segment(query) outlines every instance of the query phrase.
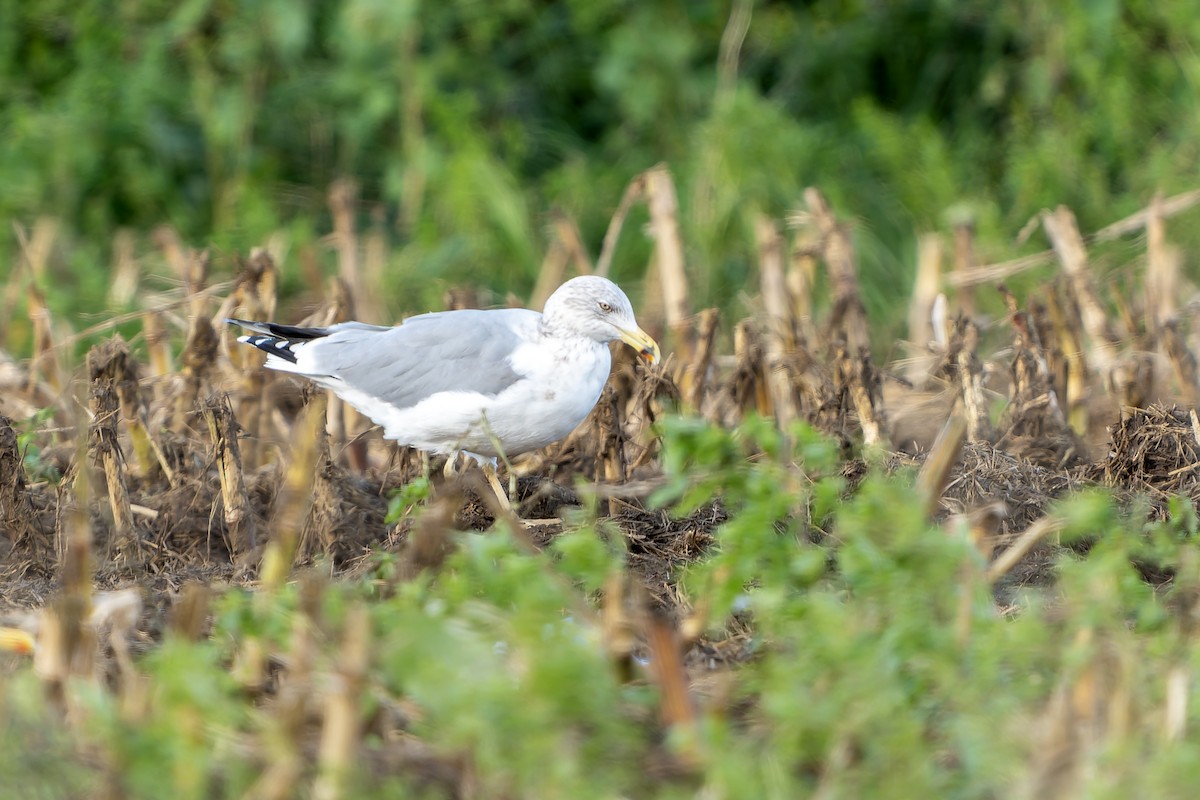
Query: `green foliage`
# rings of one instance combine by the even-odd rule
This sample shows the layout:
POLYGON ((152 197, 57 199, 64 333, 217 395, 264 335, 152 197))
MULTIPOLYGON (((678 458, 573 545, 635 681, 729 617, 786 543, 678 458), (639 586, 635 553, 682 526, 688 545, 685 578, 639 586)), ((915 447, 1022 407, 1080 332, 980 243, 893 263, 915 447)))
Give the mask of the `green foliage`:
POLYGON ((715 557, 698 566, 691 578, 711 606, 713 618, 720 621, 735 608, 771 611, 793 591, 809 586, 824 573, 826 553, 807 542, 808 498, 818 498, 817 515, 829 510, 832 499, 844 488, 841 476, 829 475, 835 463, 834 446, 801 422, 785 438, 768 418, 751 418, 734 431, 717 428, 698 420, 674 418, 664 424, 663 467, 669 483, 656 499, 680 498, 676 508, 686 510, 719 495, 733 518, 723 526, 715 557), (758 587, 747 595, 743 591, 753 582, 758 587))
POLYGON ((574 590, 547 569, 546 561, 523 554, 508 537, 499 534, 467 537, 436 585, 413 584, 376 609, 377 618, 388 622, 379 650, 382 672, 389 690, 411 698, 428 712, 417 733, 431 736, 451 748, 471 752, 478 761, 483 788, 487 795, 560 796, 611 796, 636 783, 636 758, 647 746, 646 731, 619 710, 648 703, 643 690, 621 685, 605 658, 595 625, 570 613, 574 590))
POLYGON ((51 406, 39 411, 18 426, 17 449, 22 454, 23 464, 27 479, 31 481, 39 481, 46 480, 56 482, 62 477, 57 468, 45 459, 41 450, 37 445, 36 431, 54 418, 54 410, 51 406))
MULTIPOLYGON (((660 730, 654 681, 624 682, 605 645, 593 597, 625 562, 614 531, 598 531, 593 517, 563 535, 545 553, 531 553, 504 530, 455 534, 457 548, 440 570, 379 590, 379 577, 333 583, 314 596, 304 581, 273 596, 227 589, 216 603, 213 636, 196 644, 168 636, 135 663, 142 676, 123 700, 91 682, 68 687, 84 727, 68 740, 27 668, 0 680, 0 767, 14 785, 45 787, 46 794, 92 791, 103 774, 128 797, 243 797, 271 759, 294 757, 296 745, 279 701, 254 700, 236 679, 249 642, 293 670, 298 636, 305 636, 317 688, 334 681, 350 611, 365 606, 370 619, 370 661, 359 707, 363 723, 402 702, 410 735, 466 770, 480 795, 526 797, 804 797, 996 797, 1041 787, 1048 751, 1079 759, 1071 795, 1187 797, 1200 777, 1198 707, 1190 700, 1178 739, 1162 737, 1169 671, 1180 668, 1195 697, 1193 610, 1200 582, 1196 511, 1182 500, 1171 503, 1171 518, 1146 523, 1146 505, 1122 510, 1104 493, 1086 493, 1063 500, 1052 512, 1064 521, 1057 585, 1023 592, 1006 614, 997 613, 980 555, 963 533, 927 522, 911 474, 871 471, 851 493, 838 475, 835 446, 801 424, 783 436, 762 419, 725 432, 683 418, 664 421, 665 501, 691 504, 720 498, 730 513, 708 555, 687 575, 686 592, 719 638, 732 616, 753 638, 750 659, 732 668, 729 698, 704 695, 696 732, 697 774, 683 782, 647 769, 656 747, 686 748, 684 732, 660 730), (1056 732, 1056 708, 1090 696, 1092 743, 1077 750, 1056 732), (1155 587, 1141 577, 1145 569, 1175 576, 1169 586, 1155 587)), ((367 768, 352 776, 353 797, 429 794, 405 771, 380 775, 367 768)), ((390 745, 371 734, 364 739, 362 764, 391 763, 381 753, 390 745)), ((384 557, 377 572, 386 583, 392 560, 384 557)), ((316 766, 305 763, 300 780, 312 780, 316 766)))
MULTIPOLYGON (((405 309, 435 304, 438 280, 483 282, 519 293, 529 288, 546 246, 542 214, 560 208, 580 221, 585 241, 595 253, 623 186, 640 171, 665 160, 678 178, 682 225, 697 301, 729 305, 746 283, 746 265, 755 261, 752 215, 791 211, 805 186, 820 185, 843 215, 855 218, 865 295, 883 343, 900 323, 893 298, 909 281, 916 232, 936 228, 965 209, 977 220, 983 257, 1009 255, 1013 234, 1040 208, 1067 202, 1091 230, 1143 204, 1154 191, 1188 189, 1200 163, 1194 86, 1200 75, 1200 24, 1186 4, 1140 2, 1075 4, 926 0, 879 3, 735 1, 751 15, 736 61, 720 62, 723 38, 729 44, 730 2, 638 4, 623 0, 470 4, 378 0, 216 3, 0 2, 0 85, 5 147, 0 150, 0 216, 28 223, 35 215, 53 215, 64 223, 43 287, 58 313, 101 310, 113 233, 122 226, 143 233, 169 222, 192 244, 215 248, 218 268, 280 230, 302 249, 329 229, 326 191, 339 175, 360 180, 362 227, 376 223, 392 243, 388 290, 405 292, 405 309)), ((614 266, 618 279, 639 274, 649 252, 646 240, 626 235, 614 266)), ((1195 245, 1191 229, 1172 232, 1195 245)))
POLYGON ((553 540, 551 550, 558 559, 557 567, 573 581, 590 593, 599 591, 608 577, 624 567, 623 553, 618 554, 609 542, 620 537, 620 532, 605 531, 605 538, 601 536, 598 526, 584 524, 575 529, 567 531, 553 540))
POLYGON ((45 701, 40 680, 29 670, 9 678, 0 671, 0 775, 9 786, 28 789, 27 797, 82 797, 94 794, 99 784, 98 777, 75 758, 71 739, 45 701))
POLYGON ((169 639, 146 657, 141 667, 154 676, 154 700, 140 719, 126 719, 111 694, 96 693, 91 703, 94 716, 89 722, 98 741, 105 743, 107 757, 129 796, 151 798, 208 798, 218 786, 229 797, 247 790, 254 777, 251 764, 235 757, 235 733, 246 729, 252 715, 238 694, 238 688, 225 666, 223 650, 213 643, 192 643, 169 639))
POLYGON ((415 507, 429 498, 432 492, 432 485, 429 479, 421 477, 414 480, 403 486, 389 497, 387 513, 385 519, 386 524, 394 524, 412 512, 415 507))

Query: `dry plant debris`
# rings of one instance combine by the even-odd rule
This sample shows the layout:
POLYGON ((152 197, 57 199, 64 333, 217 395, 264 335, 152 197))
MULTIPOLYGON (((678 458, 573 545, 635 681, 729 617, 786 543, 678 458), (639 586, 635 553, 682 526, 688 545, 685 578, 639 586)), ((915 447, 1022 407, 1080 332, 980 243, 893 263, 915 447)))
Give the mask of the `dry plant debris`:
MULTIPOLYGON (((631 184, 596 267, 606 272, 624 215, 638 199, 648 203, 658 271, 644 316, 664 326, 676 349, 655 371, 635 370, 631 352, 615 351, 613 377, 591 416, 566 440, 517 461, 520 516, 541 522, 518 533, 522 546, 536 552, 562 535, 569 508, 594 501, 601 513, 596 530, 625 554, 626 572, 602 592, 601 613, 614 662, 635 675, 641 649, 656 653, 664 729, 695 731, 687 680, 752 658, 752 628, 734 618, 720 640, 686 631, 692 602, 678 582, 681 568, 706 557, 731 513, 718 497, 682 518, 647 503, 662 478, 655 423, 675 405, 726 428, 758 415, 773 417, 785 432, 797 420, 835 438, 846 461, 840 467, 849 497, 874 462, 887 470, 912 470, 934 446, 920 481, 932 523, 951 531, 959 519, 990 566, 983 574, 1002 604, 1015 587, 1053 581, 1059 520, 1046 516, 1053 502, 1089 484, 1149 496, 1160 519, 1174 495, 1200 504, 1200 424, 1195 411, 1149 403, 1163 390, 1143 349, 1151 341, 1122 342, 1104 312, 1083 239, 1065 208, 1042 217, 1067 276, 1025 309, 1006 291, 1011 339, 999 356, 982 351, 988 332, 965 313, 939 332, 924 318, 947 301, 932 292, 940 261, 930 240, 913 319, 923 356, 913 374, 925 384, 917 390, 874 361, 850 232, 815 189, 805 193, 806 209, 784 224, 758 219, 764 313, 734 322, 723 336, 715 309, 692 315, 671 172, 657 166, 631 184), (927 437, 909 439, 916 454, 887 453, 905 402, 928 410, 927 437), (814 273, 820 263, 827 269, 833 306, 822 327, 812 320, 814 273), (945 426, 950 439, 936 446, 932 436, 945 426)), ((91 350, 84 379, 68 381, 49 325, 40 325, 31 368, 0 385, 0 408, 25 409, 44 403, 49 413, 25 423, 0 416, 0 636, 18 650, 36 629, 42 675, 59 691, 70 675, 99 671, 117 682, 133 680, 132 655, 171 629, 194 641, 208 630, 213 593, 233 584, 274 592, 313 564, 339 575, 369 574, 378 552, 397 555, 396 582, 438 570, 458 545, 451 529, 486 531, 501 517, 473 477, 442 481, 440 469, 411 451, 398 452, 337 403, 262 372, 256 356, 228 346, 209 317, 208 257, 164 235, 164 244, 189 293, 176 304, 142 313, 147 369, 117 335, 91 350), (423 513, 388 522, 390 496, 432 475, 423 513), (183 306, 189 314, 176 323, 174 354, 168 310, 183 306)), ((257 790, 267 795, 291 792, 306 762, 318 764, 317 795, 340 796, 344 771, 370 732, 393 737, 387 766, 426 774, 429 785, 460 790, 466 767, 407 735, 404 703, 385 699, 366 730, 354 711, 367 691, 370 626, 352 615, 324 695, 306 700, 314 679, 310 632, 293 638, 293 651, 274 664, 251 640, 242 647, 239 679, 291 721, 292 754, 264 773, 257 790)), ((346 183, 331 192, 342 275, 313 321, 328 324, 362 302, 366 265, 360 263, 351 207, 356 187, 346 183)), ((279 270, 262 250, 252 253, 218 314, 271 315, 279 270)), ((1195 363, 1177 309, 1140 309, 1150 321, 1187 402, 1196 395, 1195 363)), ((562 219, 538 292, 560 279, 569 263, 584 271, 592 264, 571 220, 562 219)), ((968 225, 954 237, 959 278, 974 281, 968 225)), ((663 768, 686 775, 702 755, 691 751, 663 768)), ((457 291, 446 300, 454 308, 479 303, 478 293, 457 291)), ((1175 280, 1163 261, 1157 281, 1175 280)), ((582 600, 572 613, 596 616, 582 600)), ((30 313, 47 313, 34 294, 30 313)), ((305 619, 317 625, 315 600, 305 619)))

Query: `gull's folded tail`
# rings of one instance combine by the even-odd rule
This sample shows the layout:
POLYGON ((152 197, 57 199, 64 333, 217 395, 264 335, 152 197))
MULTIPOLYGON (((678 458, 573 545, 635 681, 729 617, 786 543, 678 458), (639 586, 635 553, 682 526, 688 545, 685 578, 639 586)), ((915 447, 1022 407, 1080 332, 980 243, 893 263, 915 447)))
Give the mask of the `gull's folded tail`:
POLYGON ((310 340, 327 336, 332 332, 332 328, 320 327, 305 327, 285 325, 277 323, 252 321, 232 318, 227 318, 225 322, 237 325, 252 332, 277 338, 293 340, 310 340))
POLYGON ((255 347, 271 355, 276 356, 293 364, 297 363, 295 349, 314 340, 329 335, 332 329, 320 327, 302 327, 229 318, 227 322, 251 331, 251 335, 239 336, 238 341, 255 347))

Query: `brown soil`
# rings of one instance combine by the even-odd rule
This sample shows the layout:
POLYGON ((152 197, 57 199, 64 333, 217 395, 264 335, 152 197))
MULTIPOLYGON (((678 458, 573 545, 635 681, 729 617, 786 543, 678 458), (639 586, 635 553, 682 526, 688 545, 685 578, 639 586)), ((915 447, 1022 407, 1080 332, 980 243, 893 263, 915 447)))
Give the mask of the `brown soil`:
MULTIPOLYGON (((454 545, 450 530, 490 534, 498 510, 477 469, 446 479, 439 463, 381 440, 362 418, 292 380, 263 370, 260 358, 193 313, 179 371, 161 369, 171 360, 148 337, 150 376, 118 336, 92 349, 83 375, 55 395, 35 373, 0 386, 0 408, 27 409, 46 403, 51 415, 20 423, 0 416, 0 622, 49 603, 71 575, 90 575, 95 588, 138 587, 148 610, 142 632, 152 638, 190 581, 222 586, 257 582, 264 549, 287 530, 296 532, 294 569, 318 564, 336 576, 361 570, 378 551, 397 553, 405 575, 438 566, 454 545), (422 512, 386 522, 390 497, 423 474, 430 475, 434 493, 422 512), (91 538, 85 559, 71 545, 91 538)), ((1192 413, 1155 405, 1128 413, 1105 434, 1104 419, 1118 419, 1120 407, 1112 392, 1100 386, 1066 404, 1062 352, 1045 346, 1048 322, 1013 312, 1013 345, 990 359, 979 356, 980 331, 961 317, 944 352, 931 354, 922 387, 897 378, 901 368, 879 370, 866 347, 851 350, 845 321, 816 332, 810 322, 746 320, 735 326, 734 354, 718 362, 712 335, 677 328, 678 355, 651 371, 626 348, 614 349, 614 375, 590 418, 565 441, 518 461, 517 511, 534 525, 515 527, 529 547, 542 548, 562 531, 561 515, 596 489, 602 530, 623 538, 646 605, 683 627, 690 605, 677 581, 681 567, 704 556, 728 514, 719 499, 683 519, 646 505, 662 478, 654 422, 672 404, 726 426, 754 413, 807 421, 840 443, 851 488, 867 468, 852 456, 865 443, 894 452, 890 466, 920 467, 951 413, 970 417, 965 442, 947 472, 933 521, 994 509, 998 522, 983 550, 997 556, 1058 499, 1083 485, 1104 485, 1126 496, 1148 494, 1154 514, 1162 517, 1172 494, 1200 502, 1200 423, 1192 413), (1088 436, 1077 436, 1067 422, 1086 410, 1088 436), (987 418, 987 404, 1005 396, 1009 404, 994 422, 987 418)), ((1049 543, 1033 549, 997 586, 1000 599, 1020 586, 1052 583, 1057 550, 1049 543)), ((246 273, 237 285, 239 307, 251 307, 256 274, 246 273)), ((715 643, 699 642, 696 647, 710 656, 715 643)), ((336 302, 324 319, 345 313, 336 302)))
MULTIPOLYGON (((104 475, 87 459, 96 486, 87 512, 94 542, 96 589, 138 586, 149 612, 142 630, 153 637, 189 581, 220 585, 256 582, 262 545, 234 557, 225 522, 220 480, 211 442, 194 423, 177 434, 162 434, 162 446, 174 468, 173 485, 160 469, 141 479, 129 474, 127 486, 137 532, 132 546, 121 545, 103 487, 104 475)), ((1113 429, 1113 440, 1104 458, 1072 469, 1043 466, 1027 459, 1030 440, 1019 441, 1020 456, 985 442, 966 443, 945 487, 938 518, 967 513, 1000 500, 1004 506, 996 541, 997 551, 1046 512, 1052 501, 1088 483, 1150 496, 1156 514, 1164 514, 1166 501, 1173 493, 1200 500, 1200 434, 1185 411, 1157 406, 1135 413, 1113 429)), ((62 480, 28 480, 12 421, 0 419, 0 508, 5 534, 0 540, 0 618, 45 605, 61 586, 64 519, 71 515, 73 480, 81 467, 74 452, 66 461, 62 480)), ((297 567, 325 561, 337 572, 355 571, 375 551, 415 552, 412 522, 385 523, 389 495, 420 473, 420 461, 409 454, 378 459, 380 466, 359 472, 321 455, 300 541, 297 567)), ((704 555, 727 514, 718 501, 682 519, 645 505, 658 468, 652 460, 629 472, 622 496, 608 500, 610 513, 600 527, 626 539, 630 567, 649 591, 650 601, 680 621, 688 604, 676 582, 678 568, 704 555)), ((519 510, 526 519, 542 521, 529 529, 531 542, 542 547, 562 531, 558 516, 581 501, 573 487, 578 479, 589 485, 600 467, 599 440, 586 434, 603 425, 601 408, 576 438, 532 460, 541 475, 523 475, 518 484, 519 510)), ((487 533, 495 521, 481 484, 470 470, 461 479, 445 480, 434 463, 434 497, 426 514, 436 519, 439 505, 454 505, 446 519, 455 528, 487 533)), ((245 474, 245 495, 257 531, 270 531, 284 477, 281 465, 271 462, 245 474)), ((1001 586, 1002 593, 1020 585, 1050 583, 1057 552, 1046 544, 1026 557, 1001 586)), ((863 473, 861 462, 848 462, 846 473, 853 481, 863 473)), ((894 458, 894 464, 920 464, 924 456, 894 458)), ((53 469, 53 451, 43 448, 44 467, 53 469)), ((374 440, 370 450, 386 452, 387 445, 374 440)), ((1044 444, 1046 450, 1059 450, 1058 438, 1044 444)), ((632 439, 624 443, 630 453, 637 449, 632 439)))

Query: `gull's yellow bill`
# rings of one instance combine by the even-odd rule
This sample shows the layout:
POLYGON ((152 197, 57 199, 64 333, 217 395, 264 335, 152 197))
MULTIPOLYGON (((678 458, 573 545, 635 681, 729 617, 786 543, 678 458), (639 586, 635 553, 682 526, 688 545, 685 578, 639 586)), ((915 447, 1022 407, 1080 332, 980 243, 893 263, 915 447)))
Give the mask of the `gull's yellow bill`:
POLYGON ((658 345, 653 338, 646 333, 640 327, 632 330, 620 329, 620 339, 635 349, 651 366, 661 361, 661 353, 658 345))

